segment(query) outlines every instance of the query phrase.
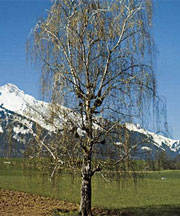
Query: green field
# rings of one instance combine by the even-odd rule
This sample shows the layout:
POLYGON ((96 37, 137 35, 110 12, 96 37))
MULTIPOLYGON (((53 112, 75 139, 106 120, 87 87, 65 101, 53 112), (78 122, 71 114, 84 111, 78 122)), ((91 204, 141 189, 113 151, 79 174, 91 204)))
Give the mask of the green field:
MULTIPOLYGON (((160 171, 146 172, 143 176, 136 179, 128 177, 129 178, 121 178, 117 181, 107 182, 98 175, 95 175, 93 182, 93 196, 92 205, 96 207, 115 209, 126 208, 136 209, 141 208, 147 209, 151 208, 163 208, 167 207, 178 210, 180 206, 180 170, 172 171, 160 171)), ((10 189, 43 195, 78 203, 80 194, 80 179, 79 175, 73 175, 67 172, 63 171, 52 181, 49 180, 48 170, 39 171, 36 169, 23 169, 24 166, 21 160, 15 160, 10 164, 4 164, 4 160, 0 159, 0 188, 10 189)))

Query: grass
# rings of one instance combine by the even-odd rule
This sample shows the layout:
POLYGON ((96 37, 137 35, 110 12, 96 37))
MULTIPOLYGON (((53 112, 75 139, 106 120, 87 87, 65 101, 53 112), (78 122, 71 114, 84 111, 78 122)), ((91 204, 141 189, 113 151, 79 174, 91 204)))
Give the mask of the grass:
MULTIPOLYGON (((131 212, 131 215, 161 215, 165 216, 168 215, 180 215, 180 170, 169 171, 153 172, 147 172, 144 176, 144 178, 139 178, 135 183, 133 178, 123 178, 118 181, 113 181, 109 183, 105 181, 97 175, 94 178, 92 184, 93 184, 92 199, 92 206, 107 209, 122 209, 123 212, 131 212)), ((6 189, 12 189, 47 196, 54 197, 59 199, 77 203, 80 201, 80 176, 72 176, 71 174, 63 172, 63 173, 55 178, 53 182, 48 178, 47 171, 45 174, 39 171, 23 169, 22 161, 18 160, 14 160, 12 164, 4 164, 2 158, 0 161, 0 187, 6 189)), ((71 213, 61 212, 57 210, 54 214, 54 216, 58 215, 71 215, 71 213)))
POLYGON ((59 209, 55 209, 53 213, 52 212, 52 216, 79 216, 79 214, 76 210, 76 212, 74 211, 63 210, 59 209))
MULTIPOLYGON (((180 214, 180 207, 178 206, 159 206, 155 207, 149 206, 150 207, 138 208, 129 208, 118 210, 100 210, 98 215, 97 211, 93 211, 94 215, 99 216, 106 215, 121 216, 119 215, 126 216, 165 216, 179 216, 180 214)), ((54 211, 52 215, 53 216, 79 216, 79 213, 74 211, 55 210, 54 211)))

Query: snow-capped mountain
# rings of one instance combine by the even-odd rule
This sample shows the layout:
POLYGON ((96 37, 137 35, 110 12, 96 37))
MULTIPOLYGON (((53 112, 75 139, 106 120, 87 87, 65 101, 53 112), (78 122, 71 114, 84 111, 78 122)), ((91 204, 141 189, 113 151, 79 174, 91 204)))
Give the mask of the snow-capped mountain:
POLYGON ((170 158, 174 158, 180 154, 180 140, 176 140, 172 139, 166 137, 149 131, 144 129, 139 125, 137 125, 130 123, 126 123, 125 126, 129 131, 129 132, 131 135, 131 139, 135 140, 134 143, 135 141, 138 145, 137 148, 139 153, 142 153, 142 157, 140 158, 147 158, 147 155, 151 157, 149 158, 156 158, 160 152, 165 152, 168 157, 170 158), (143 153, 147 153, 144 155, 143 157, 143 153))
POLYGON ((54 132, 56 128, 50 121, 49 104, 45 102, 36 100, 35 98, 31 96, 26 94, 22 91, 16 86, 10 83, 0 87, 0 156, 5 156, 9 154, 13 156, 21 156, 24 152, 25 148, 31 146, 33 144, 37 143, 37 128, 41 131, 39 135, 39 139, 40 138, 47 134, 46 139, 54 139, 54 132))
MULTIPOLYGON (((16 155, 20 156, 24 152, 25 144, 30 145, 37 142, 36 138, 37 130, 37 124, 41 131, 41 136, 47 133, 46 139, 50 140, 54 139, 57 129, 61 129, 62 123, 66 121, 63 117, 62 113, 55 112, 58 117, 53 119, 53 125, 51 119, 51 113, 49 112, 51 105, 45 102, 37 100, 33 97, 27 94, 22 91, 16 86, 12 84, 7 84, 0 87, 0 156, 4 156, 9 151, 13 152, 14 145, 19 151, 16 155), (11 144, 8 143, 13 143, 13 147, 11 144)), ((174 158, 180 154, 180 141, 171 139, 148 131, 139 126, 134 124, 126 123, 124 126, 130 135, 130 139, 132 143, 136 148, 136 152, 135 157, 140 158, 147 158, 147 154, 151 158, 155 158, 158 153, 163 151, 166 152, 169 157, 174 158)), ((75 121, 81 119, 69 112, 70 117, 75 121)), ((80 134, 84 133, 77 126, 77 132, 80 134)), ((63 111, 70 110, 64 107, 61 107, 63 111)), ((119 144, 117 141, 117 145, 119 144)))
POLYGON ((24 116, 36 122, 42 126, 44 128, 48 130, 53 130, 52 126, 46 123, 43 117, 47 117, 47 116, 49 112, 49 104, 45 102, 37 100, 33 97, 27 94, 26 94, 22 91, 16 86, 12 84, 9 83, 5 85, 0 87, 0 106, 20 115, 24 116))

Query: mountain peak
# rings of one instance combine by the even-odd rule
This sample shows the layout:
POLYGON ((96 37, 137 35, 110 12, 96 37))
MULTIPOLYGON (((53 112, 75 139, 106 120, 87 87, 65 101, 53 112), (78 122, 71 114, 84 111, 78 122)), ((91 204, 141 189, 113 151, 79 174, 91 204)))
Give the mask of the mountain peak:
POLYGON ((2 85, 6 88, 11 88, 18 89, 18 87, 14 84, 10 83, 6 83, 8 84, 2 85))
POLYGON ((11 93, 17 93, 15 94, 20 93, 25 93, 21 90, 15 85, 11 83, 8 83, 2 86, 0 86, 0 94, 1 96, 2 92, 5 92, 3 91, 11 93))
POLYGON ((26 94, 15 85, 10 83, 8 83, 0 87, 0 106, 1 106, 6 109, 31 119, 36 122, 40 124, 43 127, 47 129, 51 129, 51 126, 46 125, 46 121, 44 120, 44 116, 47 116, 49 112, 49 108, 48 103, 42 101, 36 100, 33 96, 26 94))

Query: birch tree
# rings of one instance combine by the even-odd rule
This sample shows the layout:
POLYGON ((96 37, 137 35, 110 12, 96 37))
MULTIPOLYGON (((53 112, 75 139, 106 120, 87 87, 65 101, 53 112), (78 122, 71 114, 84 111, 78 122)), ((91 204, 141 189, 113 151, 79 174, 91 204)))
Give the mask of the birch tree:
MULTIPOLYGON (((153 41, 151 35, 151 28, 152 6, 151 0, 55 0, 52 4, 45 17, 38 21, 31 33, 28 43, 28 51, 32 56, 33 60, 40 62, 41 68, 41 76, 42 90, 54 106, 59 107, 59 104, 64 105, 69 108, 80 117, 77 124, 71 121, 68 122, 82 133, 77 143, 68 143, 69 148, 74 149, 77 147, 81 153, 82 165, 81 172, 82 182, 81 191, 80 214, 83 216, 91 216, 91 180, 94 174, 102 169, 103 165, 99 162, 96 167, 92 165, 92 160, 95 149, 100 151, 99 146, 106 142, 113 142, 114 131, 121 127, 126 122, 136 122, 144 116, 156 96, 156 81, 152 65, 153 51, 153 41)), ((120 155, 115 164, 122 160, 124 156, 120 155)), ((130 150, 126 149, 127 155, 130 150)))

